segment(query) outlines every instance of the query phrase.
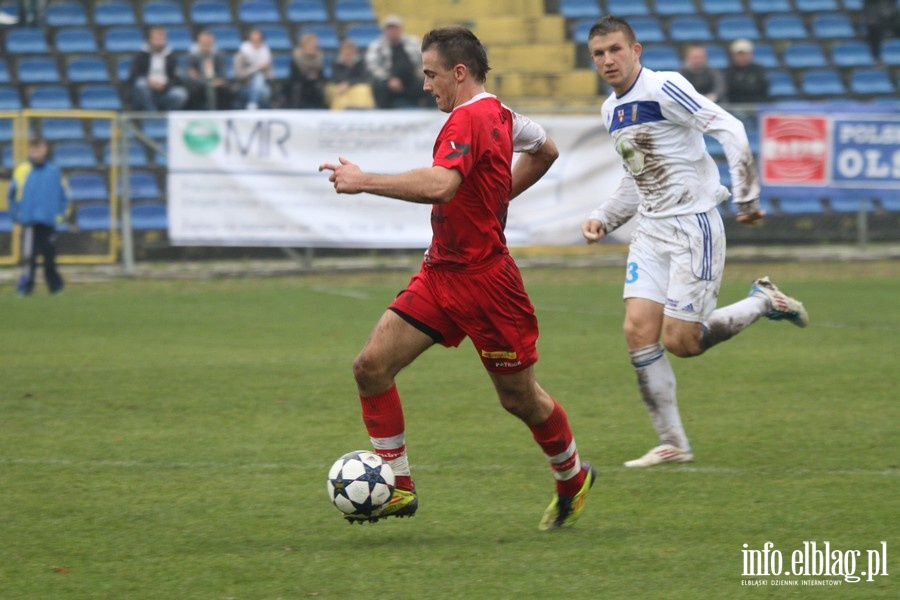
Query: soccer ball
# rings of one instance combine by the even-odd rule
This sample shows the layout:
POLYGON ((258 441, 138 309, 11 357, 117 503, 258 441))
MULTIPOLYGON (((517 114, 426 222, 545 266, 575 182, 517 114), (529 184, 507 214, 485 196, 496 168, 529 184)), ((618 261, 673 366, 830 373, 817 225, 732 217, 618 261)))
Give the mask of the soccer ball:
POLYGON ((389 464, 385 463, 382 458, 373 452, 360 450, 345 454, 335 462, 328 473, 327 488, 330 499, 339 510, 348 515, 369 516, 389 502, 395 488, 395 476, 389 464))

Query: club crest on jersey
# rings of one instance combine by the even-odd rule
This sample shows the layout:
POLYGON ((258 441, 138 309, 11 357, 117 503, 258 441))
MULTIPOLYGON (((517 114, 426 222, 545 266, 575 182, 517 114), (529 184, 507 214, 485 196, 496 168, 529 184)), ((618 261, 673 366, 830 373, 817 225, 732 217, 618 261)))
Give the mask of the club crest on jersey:
POLYGON ((620 124, 624 122, 625 113, 624 109, 620 108, 618 109, 617 110, 617 118, 620 124))
POLYGON ((471 148, 469 144, 458 143, 451 141, 449 145, 453 151, 448 154, 443 158, 447 159, 451 159, 458 158, 465 155, 469 153, 471 148))

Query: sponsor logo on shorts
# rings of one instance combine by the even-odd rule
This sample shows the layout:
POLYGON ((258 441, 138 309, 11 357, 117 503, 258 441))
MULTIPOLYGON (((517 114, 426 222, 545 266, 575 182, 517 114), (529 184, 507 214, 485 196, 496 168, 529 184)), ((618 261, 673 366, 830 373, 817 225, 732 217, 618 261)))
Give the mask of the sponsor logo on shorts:
POLYGON ((695 310, 692 303, 689 303, 681 309, 684 312, 691 313, 695 312, 695 310))
POLYGON ((515 360, 517 357, 517 353, 514 351, 493 351, 481 350, 481 356, 485 358, 494 359, 510 359, 515 360))
POLYGON ((521 366, 522 362, 517 360, 513 362, 511 361, 501 361, 493 363, 493 368, 515 368, 521 366))
POLYGON ((675 299, 667 298, 666 301, 666 306, 669 308, 678 308, 679 302, 679 301, 675 299))

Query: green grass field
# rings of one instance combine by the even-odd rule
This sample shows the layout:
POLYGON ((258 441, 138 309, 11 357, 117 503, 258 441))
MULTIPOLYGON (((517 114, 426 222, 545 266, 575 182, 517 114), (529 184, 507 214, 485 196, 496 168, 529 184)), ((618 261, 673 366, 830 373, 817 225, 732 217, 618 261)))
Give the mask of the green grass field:
POLYGON ((782 288, 804 300, 812 316, 810 329, 763 321, 703 357, 672 360, 679 379, 679 400, 698 462, 634 472, 620 465, 650 448, 655 437, 637 392, 621 333, 621 269, 526 269, 523 274, 541 320, 539 380, 568 410, 582 456, 599 466, 599 478, 582 519, 570 530, 544 534, 535 527, 553 491, 549 470, 526 428, 501 410, 473 348, 433 348, 398 378, 407 418, 407 439, 421 502, 417 517, 363 526, 346 525, 325 495, 326 470, 340 454, 368 446, 349 366, 376 320, 409 275, 392 273, 198 281, 123 281, 71 284, 61 296, 15 297, 9 285, 0 294, 0 599, 244 599, 309 598, 490 599, 900 597, 900 362, 900 262, 877 263, 729 265, 720 304, 742 298, 753 278, 768 273, 782 288), (743 577, 743 545, 760 550, 770 540, 789 569, 791 553, 810 541, 862 552, 855 572, 866 570, 866 550, 887 546, 887 575, 834 587, 775 587, 774 581, 827 579, 823 577, 743 577), (742 585, 749 579, 767 581, 765 588, 742 585))

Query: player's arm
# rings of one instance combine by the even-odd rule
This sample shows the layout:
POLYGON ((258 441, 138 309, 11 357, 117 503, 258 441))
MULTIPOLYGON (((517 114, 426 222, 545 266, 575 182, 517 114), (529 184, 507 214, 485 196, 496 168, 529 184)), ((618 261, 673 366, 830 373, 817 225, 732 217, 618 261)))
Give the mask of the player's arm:
POLYGON ((520 153, 512 169, 512 184, 509 198, 512 200, 536 183, 550 168, 559 156, 559 151, 554 141, 548 135, 542 145, 533 151, 520 153))
POLYGON ((640 198, 633 178, 630 174, 626 173, 614 194, 590 214, 589 218, 585 222, 582 227, 582 233, 587 243, 595 243, 599 241, 605 236, 626 223, 636 214, 640 204, 640 198))
POLYGON ((325 163, 319 166, 318 171, 331 170, 329 181, 333 183, 336 193, 355 194, 364 192, 405 201, 422 204, 440 204, 448 202, 453 198, 462 180, 462 176, 457 170, 438 166, 415 169, 398 174, 378 174, 365 172, 344 157, 339 157, 339 163, 325 163))

